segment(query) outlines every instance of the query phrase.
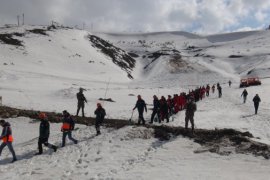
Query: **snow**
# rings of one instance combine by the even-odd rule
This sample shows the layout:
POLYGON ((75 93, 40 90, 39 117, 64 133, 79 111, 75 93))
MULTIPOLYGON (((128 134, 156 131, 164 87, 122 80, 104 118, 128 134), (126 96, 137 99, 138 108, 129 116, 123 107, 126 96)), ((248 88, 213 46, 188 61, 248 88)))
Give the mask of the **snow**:
MULTIPOLYGON (((152 104, 152 97, 155 93, 159 97, 187 91, 202 85, 220 83, 223 88, 223 97, 219 99, 217 94, 210 93, 210 97, 205 99, 197 104, 198 110, 195 114, 195 122, 196 128, 233 128, 238 130, 251 132, 254 136, 254 140, 270 145, 270 113, 269 109, 270 103, 268 96, 270 88, 270 72, 269 47, 270 37, 268 31, 241 32, 223 35, 216 35, 204 37, 183 32, 166 32, 142 34, 112 34, 96 33, 96 35, 109 41, 127 52, 132 52, 140 55, 136 60, 136 66, 132 73, 134 80, 128 79, 125 71, 115 65, 110 58, 92 46, 90 41, 86 38, 89 32, 73 29, 59 29, 47 32, 48 36, 28 32, 25 37, 15 37, 23 41, 24 47, 17 48, 11 45, 0 44, 0 92, 4 105, 20 108, 60 112, 66 108, 71 114, 75 114, 77 104, 75 95, 80 87, 87 89, 84 93, 88 101, 85 110, 87 116, 92 116, 99 98, 112 98, 115 102, 102 102, 108 117, 129 120, 139 93, 148 104, 152 104), (174 49, 179 50, 183 61, 188 65, 173 70, 170 64, 171 56, 160 56, 147 71, 142 68, 152 60, 142 56, 162 49, 170 50, 174 49), (262 85, 247 88, 248 94, 247 104, 243 104, 240 96, 243 90, 238 88, 240 77, 253 75, 261 77, 262 85), (262 100, 260 104, 258 115, 254 115, 254 111, 252 99, 258 93, 262 100), (240 58, 229 58, 230 55, 240 55, 240 58), (201 51, 194 51, 188 46, 193 46, 201 51), (228 79, 233 82, 232 87, 228 87, 228 79)), ((0 179, 209 179, 266 179, 270 177, 269 168, 270 162, 262 157, 255 157, 249 154, 232 154, 224 156, 208 152, 200 153, 194 153, 203 148, 191 140, 180 136, 164 142, 155 139, 150 128, 130 126, 119 129, 101 128, 101 136, 96 137, 94 126, 75 125, 80 129, 73 132, 73 136, 80 141, 76 146, 69 141, 65 148, 60 148, 55 154, 46 148, 43 156, 32 156, 37 150, 37 142, 39 123, 27 118, 19 117, 7 119, 12 125, 15 142, 14 147, 19 159, 17 163, 9 164, 11 156, 8 149, 4 149, 0 161, 0 179)), ((60 146, 62 135, 60 129, 61 124, 51 123, 51 131, 50 142, 60 146)), ((19 28, 0 29, 0 33, 25 32, 30 29, 43 27, 24 26, 19 28)), ((184 126, 184 112, 180 112, 175 116, 175 120, 165 125, 176 126, 184 126)), ((136 110, 132 119, 136 122, 138 114, 136 110)), ((145 116, 148 122, 150 118, 151 110, 145 116)))

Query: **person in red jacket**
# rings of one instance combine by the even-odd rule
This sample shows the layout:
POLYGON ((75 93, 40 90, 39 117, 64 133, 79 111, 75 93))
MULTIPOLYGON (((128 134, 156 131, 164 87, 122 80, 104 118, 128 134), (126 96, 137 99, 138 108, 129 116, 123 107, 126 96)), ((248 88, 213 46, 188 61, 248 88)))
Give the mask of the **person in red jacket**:
POLYGON ((175 94, 173 99, 174 105, 174 112, 175 114, 178 113, 179 109, 178 99, 179 99, 178 95, 176 94, 175 94))
POLYGON ((16 155, 12 145, 13 139, 12 135, 12 131, 9 123, 4 120, 0 120, 0 124, 3 128, 2 133, 0 137, 0 140, 1 138, 3 142, 0 146, 0 156, 2 152, 2 151, 5 146, 7 146, 12 154, 13 158, 12 163, 16 161, 17 161, 16 155))
POLYGON ((71 116, 70 115, 65 109, 63 112, 63 118, 62 122, 63 122, 61 129, 62 133, 63 131, 62 143, 62 147, 66 146, 65 145, 66 140, 66 136, 68 136, 69 139, 75 143, 73 144, 77 144, 78 142, 77 140, 72 137, 72 132, 74 129, 75 123, 71 116))

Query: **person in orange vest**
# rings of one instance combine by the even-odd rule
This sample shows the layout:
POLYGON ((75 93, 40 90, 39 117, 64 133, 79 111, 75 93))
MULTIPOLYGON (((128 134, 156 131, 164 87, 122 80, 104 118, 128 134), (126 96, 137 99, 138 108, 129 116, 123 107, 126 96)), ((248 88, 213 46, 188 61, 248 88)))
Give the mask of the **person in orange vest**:
POLYGON ((34 155, 41 155, 43 152, 42 144, 43 144, 48 147, 54 150, 55 153, 57 150, 57 146, 53 145, 49 143, 48 142, 49 137, 50 133, 50 125, 48 121, 48 117, 47 117, 46 113, 42 113, 42 111, 38 116, 38 117, 41 121, 39 131, 39 135, 38 146, 39 152, 34 155))
POLYGON ((62 143, 62 147, 66 146, 65 145, 66 139, 66 137, 67 135, 69 139, 75 143, 73 144, 77 144, 78 142, 77 140, 72 137, 72 132, 74 129, 75 123, 71 116, 70 115, 65 109, 63 112, 63 121, 62 119, 63 124, 61 128, 62 133, 63 131, 62 143))
POLYGON ((16 161, 17 161, 16 155, 12 145, 13 140, 11 126, 10 128, 10 123, 9 123, 4 120, 0 120, 0 124, 3 128, 2 133, 0 137, 0 140, 1 138, 3 142, 0 146, 0 156, 2 152, 2 151, 5 146, 7 146, 12 154, 13 158, 12 163, 16 161))

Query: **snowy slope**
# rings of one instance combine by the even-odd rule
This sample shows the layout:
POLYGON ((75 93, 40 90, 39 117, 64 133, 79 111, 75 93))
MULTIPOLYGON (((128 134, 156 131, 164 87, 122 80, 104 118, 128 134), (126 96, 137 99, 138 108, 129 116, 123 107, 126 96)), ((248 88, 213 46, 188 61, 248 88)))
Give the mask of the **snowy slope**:
MULTIPOLYGON (((95 138, 95 132, 93 127, 78 126, 81 128, 74 132, 73 136, 79 140, 79 144, 75 145, 69 142, 65 148, 60 148, 55 154, 45 148, 44 155, 38 156, 32 156, 36 152, 37 140, 32 138, 37 136, 38 127, 37 123, 29 123, 30 119, 21 118, 17 119, 8 119, 14 127, 14 133, 16 138, 15 145, 15 149, 20 160, 13 164, 7 164, 10 160, 10 156, 6 150, 3 154, 4 159, 0 163, 1 179, 104 179, 204 179, 253 179, 255 178, 261 180, 269 178, 269 160, 265 160, 261 157, 254 157, 250 155, 244 155, 232 154, 229 156, 222 156, 208 152, 202 153, 195 153, 193 152, 202 148, 190 140, 180 137, 175 138, 167 142, 161 142, 151 136, 153 132, 149 129, 142 127, 138 128, 132 127, 126 127, 119 130, 109 129, 102 129, 102 135, 95 138), (19 138, 19 128, 24 127, 28 129, 32 132, 32 137, 27 132, 23 138, 19 138)), ((52 124, 51 143, 57 144, 61 141, 60 124, 52 124)))
MULTIPOLYGON (((254 140, 265 143, 270 145, 270 125, 269 121, 270 113, 269 109, 270 71, 269 49, 270 35, 268 31, 258 31, 207 36, 200 36, 182 32, 166 32, 142 34, 114 34, 94 33, 120 49, 121 53, 128 53, 137 61, 132 72, 133 80, 127 77, 127 72, 118 66, 98 48, 91 43, 87 37, 91 33, 84 31, 64 28, 45 32, 49 35, 34 34, 26 30, 43 27, 27 27, 0 29, 0 33, 26 33, 24 37, 16 36, 19 40, 23 41, 23 46, 17 46, 0 43, 0 94, 3 98, 3 104, 13 107, 60 112, 66 108, 73 115, 76 110, 76 99, 75 95, 80 87, 87 89, 84 94, 88 100, 85 111, 87 116, 94 116, 94 110, 99 98, 111 98, 117 102, 103 102, 108 117, 114 118, 129 119, 136 100, 136 95, 140 93, 148 104, 152 104, 152 96, 155 94, 159 96, 179 93, 202 85, 220 82, 223 88, 223 96, 220 100, 216 94, 210 94, 210 97, 198 103, 198 110, 195 114, 196 128, 232 128, 242 131, 249 131, 255 136, 254 140), (247 88, 249 93, 247 103, 243 104, 240 96, 243 90, 239 88, 239 79, 246 76, 258 76, 262 78, 262 86, 252 87, 247 88), (262 99, 258 115, 254 115, 252 99, 257 92, 262 99), (230 89, 227 84, 228 80, 232 80, 233 84, 230 89)), ((94 127, 78 126, 79 130, 74 132, 74 136, 80 141, 78 145, 69 144, 54 154, 47 150, 43 156, 32 157, 37 148, 38 124, 27 118, 15 118, 7 120, 12 124, 15 141, 15 150, 20 160, 13 164, 9 164, 10 153, 5 149, 0 160, 1 179, 143 179, 266 179, 270 178, 269 167, 269 160, 254 156, 234 153, 228 156, 222 156, 207 152, 198 154, 193 152, 201 148, 200 145, 180 136, 165 142, 161 142, 153 137, 152 130, 141 127, 125 127, 119 130, 102 128, 102 136, 95 137, 94 127)), ((51 141, 59 146, 61 139, 60 124, 52 124, 51 141)), ((166 125, 175 126, 184 126, 184 112, 180 112, 175 116, 175 120, 166 125)), ((146 114, 146 121, 150 120, 151 111, 146 114)), ((137 121, 138 112, 135 112, 132 120, 137 121)))

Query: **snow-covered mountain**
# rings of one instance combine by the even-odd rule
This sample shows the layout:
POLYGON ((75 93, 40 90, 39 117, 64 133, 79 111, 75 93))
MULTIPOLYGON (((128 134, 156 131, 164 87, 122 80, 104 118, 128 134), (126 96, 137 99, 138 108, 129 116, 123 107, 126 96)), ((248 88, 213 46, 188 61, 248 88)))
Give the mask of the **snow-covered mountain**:
MULTIPOLYGON (((152 104, 152 97, 155 93, 158 96, 180 93, 203 85, 221 83, 223 90, 223 98, 217 98, 217 94, 212 94, 197 104, 198 110, 195 114, 195 120, 196 128, 212 129, 231 128, 252 133, 255 141, 270 144, 269 101, 270 79, 270 56, 269 52, 270 36, 270 31, 256 31, 202 36, 184 32, 165 32, 138 34, 92 33, 86 31, 61 27, 29 26, 22 27, 0 28, 0 94, 4 105, 18 108, 60 112, 66 108, 71 114, 75 114, 77 103, 75 95, 80 87, 86 88, 85 95, 88 101, 85 111, 87 116, 92 116, 99 98, 111 98, 116 102, 102 102, 107 112, 107 118, 129 119, 136 100, 136 95, 140 93, 148 104, 152 104), (242 104, 241 94, 244 89, 239 89, 239 83, 240 77, 257 76, 262 79, 262 86, 248 87, 248 99, 246 104, 242 104), (255 116, 252 99, 255 94, 259 94, 262 100, 259 109, 259 114, 255 116), (231 89, 227 86, 228 79, 233 82, 231 89)), ((211 153, 190 139, 181 136, 173 137, 167 141, 160 141, 154 137, 152 128, 129 126, 119 129, 107 128, 103 127, 101 136, 95 137, 94 127, 78 125, 79 129, 72 134, 80 141, 77 145, 70 144, 54 153, 46 150, 43 156, 33 156, 37 146, 38 124, 25 117, 16 117, 7 119, 12 124, 15 142, 14 146, 20 161, 13 164, 8 164, 10 155, 6 148, 0 158, 0 179, 136 179, 268 179, 270 175, 269 170, 270 162, 262 157, 256 157, 250 154, 239 154, 232 150, 230 145, 222 150, 233 152, 226 156, 211 153)), ((60 145, 61 139, 60 124, 54 123, 51 126, 51 142, 60 145)), ((184 126, 184 112, 179 112, 168 126, 184 126)), ((145 116, 148 122, 151 115, 149 111, 145 116)), ((137 121, 137 111, 131 119, 137 121)))

